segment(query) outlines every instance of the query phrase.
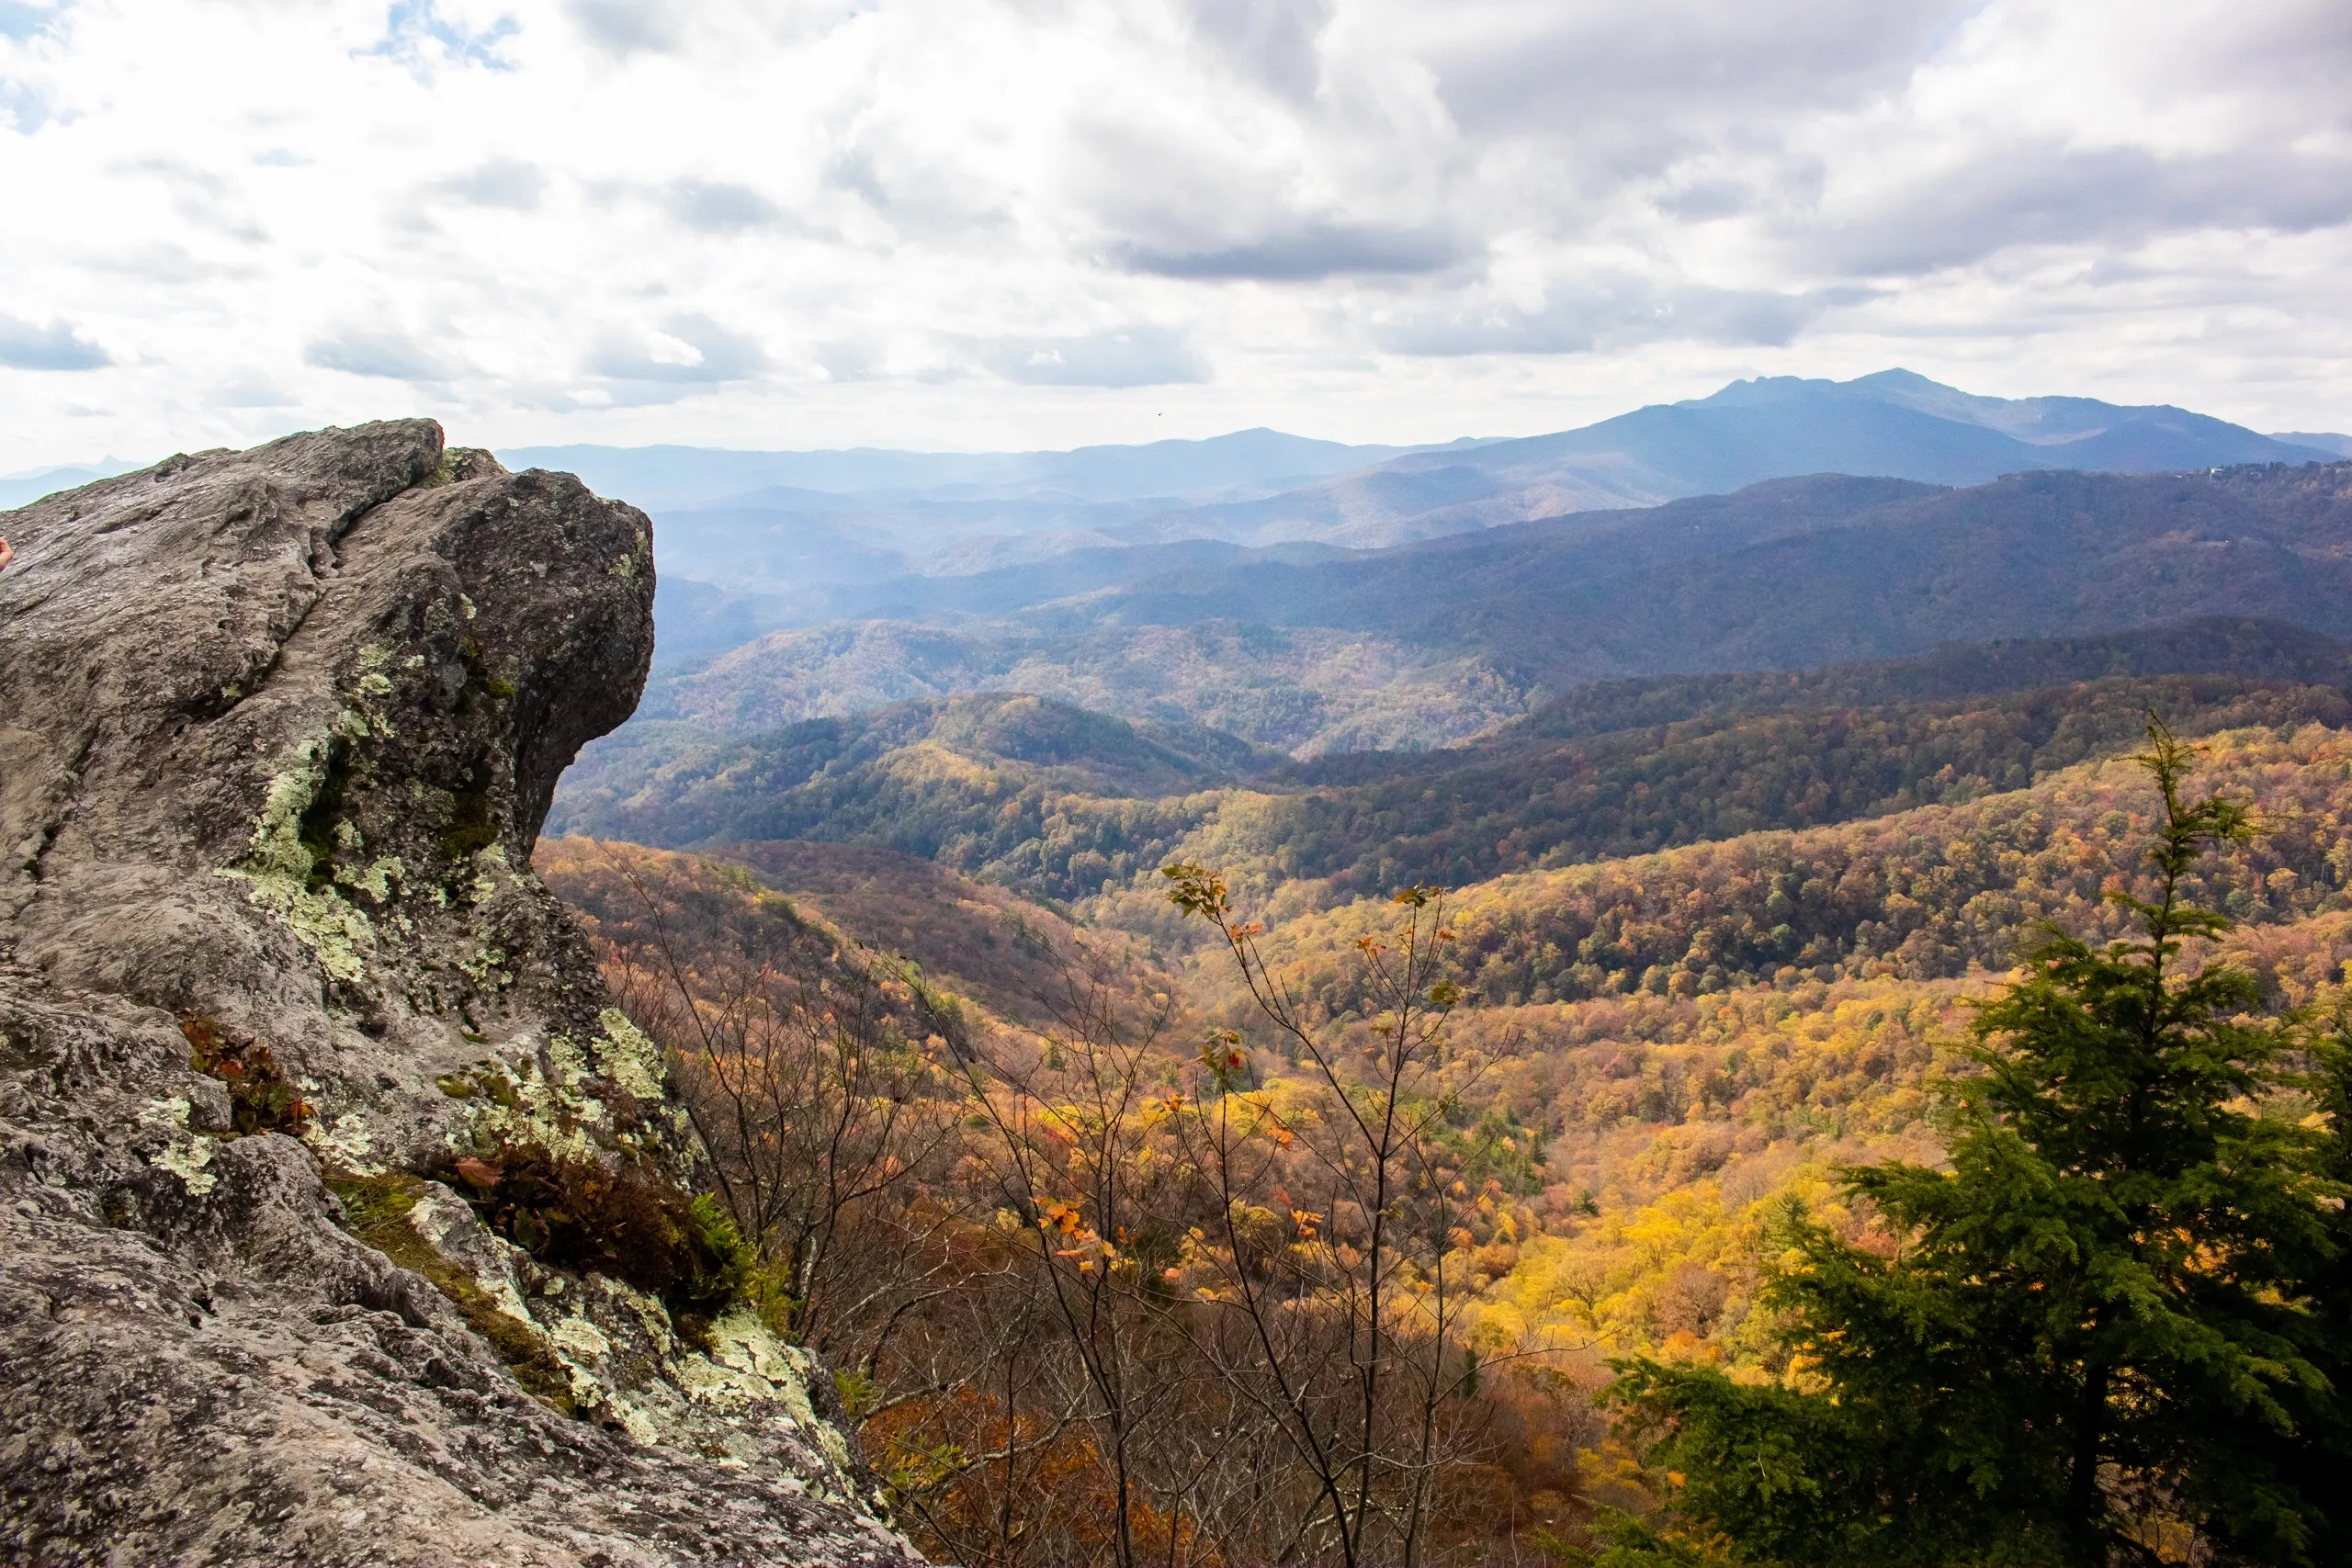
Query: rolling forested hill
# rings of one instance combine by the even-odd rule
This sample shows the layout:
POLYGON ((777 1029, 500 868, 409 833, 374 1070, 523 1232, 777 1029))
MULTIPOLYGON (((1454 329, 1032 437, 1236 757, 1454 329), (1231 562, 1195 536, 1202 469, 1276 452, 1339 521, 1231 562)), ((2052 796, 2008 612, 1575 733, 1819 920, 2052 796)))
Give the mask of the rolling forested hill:
MULTIPOLYGON (((1781 1365, 1770 1315, 1758 1309, 1774 1216, 1792 1196, 1854 1235, 1865 1220, 1839 1204, 1837 1170, 1850 1163, 1941 1157, 1929 1092, 1952 1066, 1949 1048, 2043 921, 2095 940, 2120 929, 2112 892, 2143 889, 2155 796, 2132 753, 2148 705, 2160 706, 2206 748, 2193 789, 2219 788, 2259 808, 2264 836, 2199 865, 2186 891, 2238 922, 2222 945, 2256 977, 2266 1008, 2338 1006, 2352 944, 2352 707, 2337 684, 2238 674, 2120 675, 2012 694, 1850 707, 1787 707, 1785 677, 1671 683, 1553 710, 1449 776, 1424 756, 1363 784, 1214 785, 1168 796, 1117 792, 1220 778, 1223 761, 1030 698, 910 705, 865 734, 801 739, 796 756, 849 764, 745 809, 746 842, 716 839, 685 854, 570 837, 543 840, 540 869, 592 914, 620 982, 644 984, 649 932, 683 948, 683 985, 729 973, 751 926, 775 925, 850 1003, 872 989, 891 1015, 875 1050, 922 1038, 991 1060, 1023 1029, 1051 1063, 1072 1035, 1066 953, 1086 941, 1116 978, 1110 1007, 1146 1026, 1131 1069, 1154 1099, 1182 1091, 1202 1023, 1238 1030, 1249 1085, 1276 1103, 1304 1091, 1307 1064, 1261 1023, 1219 949, 1167 906, 1156 867, 1180 853, 1228 868, 1274 983, 1341 1041, 1361 1041, 1380 1010, 1362 955, 1400 919, 1380 887, 1448 855, 1479 859, 1444 906, 1464 998, 1449 1029, 1454 1088, 1437 1140, 1468 1195, 1444 1259, 1465 1291, 1460 1334, 1489 1356, 1536 1356, 1529 1379, 1502 1371, 1478 1394, 1491 1460, 1481 1509, 1521 1523, 1575 1517, 1592 1501, 1649 1506, 1652 1485, 1589 1410, 1611 1353, 1657 1354, 1767 1378, 1781 1365), (1474 795, 1465 780, 1540 769, 1555 794, 1474 795), (1584 732, 1631 714, 1688 709, 1704 716, 1584 732), (1502 815, 1523 838, 1480 851, 1502 815)), ((1799 686, 1851 696, 2081 668, 2076 660, 2164 660, 2201 645, 2298 676, 2336 673, 2340 650, 2320 639, 2236 624, 1815 673, 1799 686)), ((955 1499, 967 1483, 925 1461, 942 1428, 876 1415, 865 1438, 904 1496, 955 1499)), ((931 1119, 918 1218, 958 1198, 946 1170, 987 1169, 990 1121, 968 1110, 961 1132, 931 1119)), ((649 784, 581 827, 650 836, 678 807, 649 784)), ((936 1357, 875 1374, 893 1410, 921 1410, 936 1357)), ((703 810, 758 778, 756 760, 696 776, 703 810)), ((1027 1506, 1056 1508, 1070 1484, 1039 1478, 1027 1506)))
POLYGON ((2276 623, 2211 620, 2109 637, 1946 650, 1917 660, 1783 674, 1638 680, 1580 692, 1466 749, 1295 764, 1204 729, 1131 724, 1041 698, 937 699, 733 739, 679 725, 637 723, 591 748, 559 792, 550 829, 675 847, 790 839, 887 848, 1062 901, 1113 892, 1167 859, 1208 857, 1257 879, 1313 886, 1321 899, 1422 880, 1459 886, 1514 870, 1621 856, 1768 829, 1807 828, 2020 789, 2056 771, 2132 744, 2153 709, 2184 732, 2351 722, 2352 648, 2276 623))

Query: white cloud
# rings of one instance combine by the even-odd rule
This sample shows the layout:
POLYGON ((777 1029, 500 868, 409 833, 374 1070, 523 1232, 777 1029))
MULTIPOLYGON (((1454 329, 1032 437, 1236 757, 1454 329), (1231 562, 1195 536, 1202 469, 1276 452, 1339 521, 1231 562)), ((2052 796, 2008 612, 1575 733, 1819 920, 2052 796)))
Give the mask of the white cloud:
POLYGON ((589 369, 597 376, 623 382, 650 382, 690 386, 718 384, 745 379, 764 368, 769 359, 755 340, 695 312, 673 316, 655 328, 610 330, 601 335, 589 358, 589 369))
POLYGON ((15 392, 0 468, 219 444, 424 406, 469 442, 582 440, 1052 446, 1274 424, 1360 440, 1551 429, 1757 373, 1849 374, 1899 363, 1992 393, 2073 392, 2189 404, 2269 428, 2352 428, 2352 7, 2327 0, 0 0, 0 179, 20 220, 0 231, 0 389, 15 392))
POLYGON ((0 365, 36 371, 81 371, 100 368, 112 363, 105 350, 65 323, 55 321, 39 324, 0 312, 0 365))
POLYGON ((448 201, 486 208, 497 208, 527 212, 538 208, 548 181, 537 165, 513 157, 492 156, 469 170, 432 182, 428 188, 431 194, 448 201))
POLYGON ((304 365, 363 378, 427 383, 444 381, 453 375, 453 364, 444 352, 397 329, 353 325, 317 338, 306 344, 301 357, 304 365))
POLYGON ((975 345, 978 360, 1008 381, 1031 385, 1122 389, 1205 382, 1210 369, 1197 352, 1181 335, 1159 327, 1137 326, 1069 336, 1002 338, 975 345))

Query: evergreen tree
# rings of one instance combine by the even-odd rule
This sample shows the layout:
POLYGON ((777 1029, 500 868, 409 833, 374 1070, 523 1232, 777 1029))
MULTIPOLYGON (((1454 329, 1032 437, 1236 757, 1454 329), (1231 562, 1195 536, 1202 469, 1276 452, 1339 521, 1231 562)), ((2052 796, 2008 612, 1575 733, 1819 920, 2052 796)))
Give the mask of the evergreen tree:
POLYGON ((2346 1560, 2342 1414, 2327 1368, 2343 1365, 2343 1200, 2352 1160, 2324 1111, 2352 1106, 2352 1074, 2287 1020, 2260 1016, 2257 982, 2225 964, 2188 962, 2183 946, 2223 932, 2224 919, 2187 901, 2188 876, 2206 850, 2252 836, 2247 811, 2225 798, 2183 799, 2191 750, 2154 722, 2145 763, 2162 794, 2148 900, 2115 894, 2136 916, 2141 934, 2098 950, 2053 931, 2006 991, 1983 1008, 1944 1108, 1949 1168, 1894 1163, 1846 1170, 1848 1189, 1883 1221, 1885 1246, 1855 1246, 1791 1209, 1765 1301, 1783 1316, 1792 1375, 1770 1386, 1641 1359, 1619 1363, 1613 1399, 1674 1484, 1661 1524, 1621 1520, 1604 1564, 1722 1560, 1807 1564, 2109 1564, 2169 1562, 2291 1563, 2346 1560))

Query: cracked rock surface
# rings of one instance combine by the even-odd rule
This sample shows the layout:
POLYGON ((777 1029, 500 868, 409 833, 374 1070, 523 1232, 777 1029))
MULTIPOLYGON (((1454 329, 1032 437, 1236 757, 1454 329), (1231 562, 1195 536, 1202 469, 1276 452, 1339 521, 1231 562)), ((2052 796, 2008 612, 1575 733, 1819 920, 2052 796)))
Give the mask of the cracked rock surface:
POLYGON ((582 1563, 900 1563, 914 1557, 878 1516, 821 1369, 741 1306, 687 1324, 642 1289, 548 1262, 486 1227, 449 1174, 457 1158, 523 1147, 691 1186, 697 1152, 664 1089, 660 1055, 609 1003, 582 940, 527 865, 557 777, 581 746, 632 710, 651 655, 652 553, 645 516, 554 473, 508 474, 485 453, 446 449, 437 425, 416 420, 301 434, 246 452, 205 452, 43 500, 0 523, 18 558, 0 581, 0 1557, 17 1562, 582 1563))

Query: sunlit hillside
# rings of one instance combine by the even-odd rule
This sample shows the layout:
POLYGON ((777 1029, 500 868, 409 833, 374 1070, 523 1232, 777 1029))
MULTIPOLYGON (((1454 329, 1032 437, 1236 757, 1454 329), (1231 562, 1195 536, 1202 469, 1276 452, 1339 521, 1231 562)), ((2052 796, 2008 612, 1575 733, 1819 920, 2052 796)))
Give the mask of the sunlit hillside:
MULTIPOLYGON (((1553 835, 1535 854, 1503 840, 1476 863, 1566 863, 1471 880, 1446 894, 1447 962, 1464 994, 1446 1028, 1442 1135, 1461 1196, 1442 1265, 1465 1292, 1452 1335, 1502 1370, 1485 1393, 1493 1495, 1527 1529, 1566 1528, 1598 1503, 1653 1506, 1657 1490, 1588 1406, 1612 1355, 1645 1354, 1768 1381, 1789 1375, 1788 1352, 1757 1295, 1791 1201, 1838 1234, 1867 1243, 1873 1219, 1841 1193, 1843 1168, 1894 1157, 1937 1163, 1947 1134, 1933 1107, 1972 1018, 2047 927, 2102 941, 2125 928, 2115 893, 2145 891, 2156 797, 2132 753, 2150 706, 2165 705, 2204 748, 2193 785, 2256 803, 2263 836, 2199 866, 2186 889, 2238 922, 2222 948, 2258 977, 2269 1008, 2332 1007, 2352 951, 2352 733, 2335 687, 2206 675, 2094 682, 2008 698, 1693 721, 1504 750, 1476 768, 1545 772, 1577 795, 1503 798, 1501 808, 1553 835), (1821 825, 1722 832, 1772 815, 1821 825), (1625 839, 1674 846, 1612 856, 1625 839)), ((1259 1012, 1221 946, 1168 906, 1159 863, 1224 858, 1272 985, 1350 1051, 1377 1039, 1385 1004, 1367 988, 1363 942, 1389 941, 1399 917, 1387 887, 1460 852, 1461 823, 1491 819, 1488 795, 1414 793, 1425 761, 1364 785, 1214 789, 1170 796, 1088 792, 1120 768, 1182 766, 1123 728, 1050 731, 1107 738, 1100 761, 1045 750, 1000 713, 991 750, 924 738, 832 778, 833 801, 859 800, 860 842, 750 838, 678 855, 570 837, 544 843, 538 863, 556 889, 596 913, 609 956, 625 864, 657 906, 700 884, 780 909, 946 1019, 959 1052, 977 1032, 1029 1055, 1085 1037, 1086 995, 1132 1033, 1131 1069, 1159 1096, 1197 1088, 1202 1028, 1236 1029, 1248 1091, 1278 1107, 1314 1088, 1314 1065, 1259 1012), (1362 864, 1360 844, 1400 845, 1366 894, 1328 869, 1362 864), (1304 825, 1374 814, 1389 835, 1319 841, 1304 825)), ((910 1429, 877 1416, 868 1428, 907 1490, 952 1513, 973 1501, 950 1476, 922 1482, 910 1429)), ((720 924, 683 921, 686 944, 729 944, 720 924)), ((932 1093, 979 1093, 954 1071, 932 1093)))

